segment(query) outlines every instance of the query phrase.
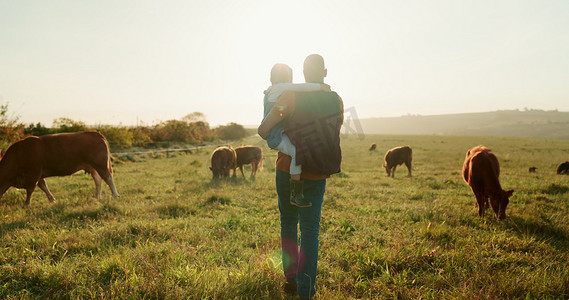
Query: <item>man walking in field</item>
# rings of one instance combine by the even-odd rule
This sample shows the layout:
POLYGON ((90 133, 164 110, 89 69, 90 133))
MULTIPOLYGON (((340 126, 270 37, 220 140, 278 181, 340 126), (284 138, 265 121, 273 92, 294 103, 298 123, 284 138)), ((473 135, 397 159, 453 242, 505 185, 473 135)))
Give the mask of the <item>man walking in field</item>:
MULTIPOLYGON (((310 299, 315 293, 315 284, 317 268, 321 212, 326 184, 326 179, 332 174, 340 172, 341 157, 340 140, 340 129, 343 122, 343 101, 335 92, 316 91, 310 92, 286 91, 281 95, 268 115, 258 129, 259 135, 265 139, 273 126, 281 122, 284 126, 285 132, 297 149, 297 163, 303 166, 301 175, 304 197, 313 204, 308 207, 297 207, 290 203, 290 167, 291 157, 279 152, 276 163, 276 184, 281 224, 281 241, 283 266, 286 279, 285 290, 290 293, 297 292, 301 299, 310 299), (300 224, 300 249, 298 243, 298 228, 300 224)), ((304 60, 304 75, 306 83, 324 83, 324 77, 328 74, 321 55, 311 54, 304 60)))

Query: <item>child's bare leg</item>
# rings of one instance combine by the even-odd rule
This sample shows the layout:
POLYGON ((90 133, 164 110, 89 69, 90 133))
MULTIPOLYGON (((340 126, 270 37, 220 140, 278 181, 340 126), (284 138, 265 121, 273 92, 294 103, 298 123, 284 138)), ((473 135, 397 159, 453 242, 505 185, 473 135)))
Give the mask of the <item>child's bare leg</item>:
POLYGON ((301 165, 296 165, 296 148, 294 144, 290 140, 287 135, 283 133, 282 135, 282 139, 281 143, 276 148, 283 153, 291 157, 290 172, 292 180, 298 181, 302 178, 300 177, 301 171, 301 165))
POLYGON ((303 182, 301 179, 302 166, 296 164, 296 148, 294 144, 292 144, 290 140, 286 134, 282 134, 282 140, 277 149, 283 153, 288 155, 291 157, 290 172, 291 177, 290 182, 290 188, 291 192, 290 201, 291 204, 300 207, 308 207, 312 205, 312 203, 304 198, 303 193, 303 182))

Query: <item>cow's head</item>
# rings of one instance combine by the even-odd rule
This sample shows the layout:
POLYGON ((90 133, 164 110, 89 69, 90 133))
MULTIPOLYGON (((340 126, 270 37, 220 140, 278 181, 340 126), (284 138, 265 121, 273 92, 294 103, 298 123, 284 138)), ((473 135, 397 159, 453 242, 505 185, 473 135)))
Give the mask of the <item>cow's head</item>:
POLYGON ((214 179, 218 179, 222 174, 223 170, 216 168, 214 168, 210 166, 209 168, 212 172, 213 176, 212 178, 214 179))
POLYGON ((212 172, 213 177, 212 177, 214 180, 220 178, 225 177, 229 177, 230 171, 230 169, 225 167, 213 166, 209 167, 209 168, 212 172))
POLYGON ((569 170, 569 161, 567 161, 558 166, 556 173, 561 175, 563 174, 567 174, 569 170))
POLYGON ((389 177, 391 172, 391 170, 392 169, 388 168, 387 163, 383 162, 385 163, 381 166, 384 168, 385 168, 387 176, 389 177))
POLYGON ((505 191, 501 190, 503 191, 500 193, 498 198, 491 199, 490 203, 495 213, 495 217, 500 220, 502 220, 506 218, 506 208, 509 203, 509 199, 513 194, 514 190, 505 191))

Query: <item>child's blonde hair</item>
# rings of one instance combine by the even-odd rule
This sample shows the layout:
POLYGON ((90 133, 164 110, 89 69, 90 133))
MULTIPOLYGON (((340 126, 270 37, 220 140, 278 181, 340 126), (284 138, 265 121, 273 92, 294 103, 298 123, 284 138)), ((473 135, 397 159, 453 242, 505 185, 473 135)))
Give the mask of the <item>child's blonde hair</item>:
POLYGON ((272 67, 270 76, 270 80, 273 86, 274 85, 280 83, 292 83, 292 68, 285 64, 277 63, 272 67))

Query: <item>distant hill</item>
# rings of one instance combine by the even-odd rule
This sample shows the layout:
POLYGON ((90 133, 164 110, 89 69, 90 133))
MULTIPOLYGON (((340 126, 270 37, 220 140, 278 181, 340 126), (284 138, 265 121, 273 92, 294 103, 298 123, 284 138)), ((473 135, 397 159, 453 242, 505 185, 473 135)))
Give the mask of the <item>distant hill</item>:
MULTIPOLYGON (((415 115, 397 117, 358 119, 364 134, 434 134, 457 135, 535 137, 562 139, 569 139, 569 112, 534 110, 519 111, 515 110, 503 111, 425 116, 415 115)), ((343 132, 356 133, 358 127, 356 121, 347 119, 343 132)))

